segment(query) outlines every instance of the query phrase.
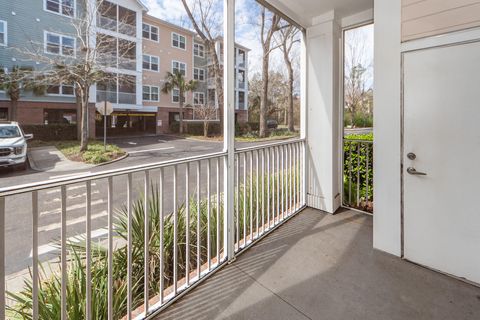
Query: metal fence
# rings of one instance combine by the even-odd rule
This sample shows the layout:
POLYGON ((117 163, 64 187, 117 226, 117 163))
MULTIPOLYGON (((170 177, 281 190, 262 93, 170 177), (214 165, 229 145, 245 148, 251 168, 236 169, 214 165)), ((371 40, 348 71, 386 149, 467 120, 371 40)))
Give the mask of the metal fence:
POLYGON ((226 262, 225 239, 233 232, 235 253, 239 253, 303 208, 305 204, 303 180, 305 144, 303 140, 293 140, 269 145, 238 149, 235 154, 235 191, 234 230, 228 231, 225 226, 227 213, 224 209, 224 169, 228 154, 224 152, 78 176, 65 177, 30 185, 0 189, 0 318, 25 318, 40 319, 46 317, 61 319, 95 319, 100 315, 106 319, 131 318, 143 318, 163 308, 226 262), (57 296, 48 296, 43 291, 51 285, 59 291, 57 296), (15 239, 20 232, 27 244, 25 248, 15 239), (17 290, 9 282, 22 282, 17 290), (52 239, 52 231, 58 232, 59 239, 52 239), (58 314, 52 314, 54 305, 58 306, 58 314), (30 270, 19 277, 20 270, 30 270))
POLYGON ((344 139, 343 148, 344 146, 343 171, 343 205, 347 207, 370 213, 373 213, 373 187, 373 141, 363 140, 344 139))

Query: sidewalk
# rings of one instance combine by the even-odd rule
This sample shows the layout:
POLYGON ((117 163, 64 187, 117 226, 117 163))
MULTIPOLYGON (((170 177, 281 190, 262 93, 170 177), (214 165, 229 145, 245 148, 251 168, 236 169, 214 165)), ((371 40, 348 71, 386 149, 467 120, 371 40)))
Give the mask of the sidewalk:
POLYGON ((28 152, 28 157, 31 168, 38 171, 51 172, 57 172, 77 170, 88 169, 94 167, 94 165, 88 164, 72 161, 66 158, 63 153, 53 146, 47 146, 45 147, 31 148, 28 152))

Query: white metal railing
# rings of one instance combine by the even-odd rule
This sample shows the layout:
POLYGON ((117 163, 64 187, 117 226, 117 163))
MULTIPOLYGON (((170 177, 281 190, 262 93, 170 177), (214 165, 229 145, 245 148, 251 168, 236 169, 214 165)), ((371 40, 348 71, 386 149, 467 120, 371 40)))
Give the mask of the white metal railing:
POLYGON ((98 102, 104 101, 108 101, 112 103, 127 104, 136 104, 136 94, 134 93, 130 93, 111 91, 97 90, 96 93, 96 97, 98 102))
POLYGON ((355 209, 369 213, 373 213, 374 206, 373 197, 373 146, 373 141, 356 139, 344 138, 343 149, 344 147, 343 164, 343 206, 355 209))
POLYGON ((125 23, 121 21, 118 21, 109 17, 106 17, 99 14, 97 17, 97 26, 103 29, 112 31, 134 37, 136 34, 136 27, 133 25, 125 23))
MULTIPOLYGON (((278 143, 239 149, 235 153, 234 212, 227 213, 224 206, 224 169, 227 162, 227 152, 223 152, 152 164, 57 179, 38 183, 0 189, 0 305, 0 320, 14 316, 15 310, 31 315, 31 319, 38 319, 53 303, 59 306, 58 314, 49 315, 57 319, 71 319, 72 309, 77 310, 79 319, 90 319, 99 314, 109 319, 128 317, 142 318, 165 307, 228 260, 224 241, 233 233, 234 253, 239 253, 275 228, 304 207, 304 161, 305 141, 291 140, 278 143), (43 253, 43 249, 50 239, 43 234, 49 227, 44 220, 55 215, 60 219, 59 227, 60 239, 55 248, 59 261, 43 253), (6 247, 6 240, 20 228, 24 228, 25 217, 30 217, 32 238, 27 250, 6 247), (31 270, 31 279, 11 277, 11 268, 5 268, 11 260, 20 261, 19 269, 31 270), (26 281, 27 285, 6 300, 6 284, 12 280, 26 281), (38 294, 49 285, 58 284, 58 302, 53 297, 38 294), (31 250, 31 263, 24 264, 29 259, 17 259, 17 255, 31 250), (228 231, 224 222, 231 213, 235 228, 228 231), (75 294, 84 298, 79 306, 77 300, 70 300, 68 295, 75 294), (42 272, 48 263, 53 273, 46 276, 42 272), (23 303, 19 296, 28 298, 31 302, 23 303), (6 226, 6 221, 14 224, 6 226), (25 203, 31 204, 23 209, 25 203)), ((9 242, 13 247, 21 244, 9 242)))

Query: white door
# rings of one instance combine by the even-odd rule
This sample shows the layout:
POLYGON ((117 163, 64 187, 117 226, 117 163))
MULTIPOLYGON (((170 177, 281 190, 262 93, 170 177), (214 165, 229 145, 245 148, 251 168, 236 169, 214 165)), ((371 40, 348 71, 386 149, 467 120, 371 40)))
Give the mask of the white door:
POLYGON ((480 284, 480 42, 420 50, 404 54, 404 235, 404 257, 409 260, 440 271, 475 282, 480 284))

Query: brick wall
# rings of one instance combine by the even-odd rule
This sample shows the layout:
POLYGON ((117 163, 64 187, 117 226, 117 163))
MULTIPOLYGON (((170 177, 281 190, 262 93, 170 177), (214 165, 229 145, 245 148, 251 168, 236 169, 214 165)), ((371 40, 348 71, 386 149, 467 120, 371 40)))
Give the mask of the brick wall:
MULTIPOLYGON (((44 110, 49 109, 53 109, 76 110, 76 105, 72 103, 52 102, 44 102, 22 101, 18 101, 17 117, 17 121, 21 124, 35 125, 44 124, 44 110)), ((93 138, 95 137, 95 108, 92 103, 89 107, 89 117, 90 137, 93 138)), ((10 108, 10 101, 0 101, 0 108, 10 108)))

